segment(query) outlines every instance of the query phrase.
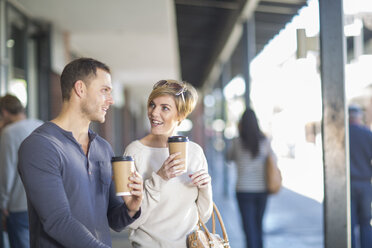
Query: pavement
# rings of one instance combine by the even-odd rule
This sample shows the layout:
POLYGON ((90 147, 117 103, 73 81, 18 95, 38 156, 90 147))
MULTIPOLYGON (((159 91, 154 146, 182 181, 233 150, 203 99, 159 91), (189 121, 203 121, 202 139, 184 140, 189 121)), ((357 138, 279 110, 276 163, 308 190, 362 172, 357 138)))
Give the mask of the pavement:
MULTIPOLYGON (((323 240, 322 177, 321 160, 313 161, 318 157, 310 152, 307 156, 311 157, 311 159, 304 157, 301 159, 279 158, 279 166, 282 172, 283 178, 283 187, 279 193, 270 196, 264 218, 264 244, 265 248, 323 248, 323 240)), ((236 171, 234 166, 225 163, 221 153, 207 153, 208 162, 210 166, 210 173, 213 179, 212 183, 214 200, 220 211, 227 231, 230 242, 231 248, 245 248, 244 236, 241 221, 234 190, 236 171)), ((128 230, 118 233, 112 232, 113 248, 131 248, 130 244, 128 240, 128 230)), ((217 232, 222 236, 220 229, 217 228, 217 232)), ((212 223, 208 223, 209 228, 212 223)))

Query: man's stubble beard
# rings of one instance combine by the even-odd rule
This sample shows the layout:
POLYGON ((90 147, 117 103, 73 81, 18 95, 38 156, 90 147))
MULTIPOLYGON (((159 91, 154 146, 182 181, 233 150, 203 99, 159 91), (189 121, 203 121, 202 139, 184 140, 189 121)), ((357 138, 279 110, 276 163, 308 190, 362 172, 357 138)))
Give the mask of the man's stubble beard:
POLYGON ((97 110, 96 112, 93 108, 90 108, 90 105, 86 102, 88 101, 84 101, 81 106, 81 111, 83 115, 84 116, 85 116, 92 122, 104 123, 105 121, 105 115, 102 116, 102 117, 98 114, 97 110))

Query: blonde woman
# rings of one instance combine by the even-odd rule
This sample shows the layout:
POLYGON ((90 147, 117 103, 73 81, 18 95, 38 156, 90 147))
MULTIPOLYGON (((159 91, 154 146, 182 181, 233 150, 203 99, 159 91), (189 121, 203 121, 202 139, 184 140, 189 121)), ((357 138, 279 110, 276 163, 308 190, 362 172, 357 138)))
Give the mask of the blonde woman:
POLYGON ((135 222, 130 225, 130 240, 133 247, 172 248, 186 248, 186 237, 196 226, 198 219, 198 212, 203 221, 207 221, 211 215, 213 206, 212 197, 211 178, 208 172, 208 166, 202 148, 194 142, 189 141, 187 172, 179 171, 185 161, 175 159, 176 154, 169 155, 167 139, 171 136, 176 135, 175 129, 193 110, 197 101, 197 92, 190 84, 173 80, 161 80, 155 84, 147 102, 148 112, 148 118, 151 125, 151 130, 149 134, 141 139, 132 142, 123 153, 134 157, 136 168, 144 180, 144 197, 142 205, 142 214, 135 222))

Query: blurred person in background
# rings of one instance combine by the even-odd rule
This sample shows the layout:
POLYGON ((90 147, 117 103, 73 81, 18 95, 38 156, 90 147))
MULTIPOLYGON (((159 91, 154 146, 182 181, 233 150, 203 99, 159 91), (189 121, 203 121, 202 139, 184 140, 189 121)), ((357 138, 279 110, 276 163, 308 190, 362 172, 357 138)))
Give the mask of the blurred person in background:
POLYGON ((350 105, 348 110, 349 114, 349 130, 350 166, 351 198, 351 213, 352 235, 352 248, 372 248, 371 212, 372 188, 371 184, 372 174, 372 167, 371 163, 372 157, 372 132, 367 127, 363 125, 363 113, 360 107, 356 105, 350 105), (356 227, 359 227, 359 238, 356 236, 356 227))
POLYGON ((9 239, 9 243, 12 248, 20 248, 29 247, 29 229, 27 209, 27 203, 26 194, 20 177, 17 171, 18 155, 18 150, 23 140, 35 129, 40 126, 43 122, 35 119, 27 119, 25 110, 18 98, 12 95, 8 94, 0 98, 0 114, 6 126, 2 131, 0 142, 0 202, 3 216, 5 219, 5 224, 9 239))
POLYGON ((187 172, 181 171, 184 161, 180 159, 174 159, 177 153, 169 155, 167 138, 176 134, 176 128, 193 110, 197 102, 197 92, 190 84, 173 80, 161 80, 155 84, 147 102, 148 116, 151 127, 150 134, 139 140, 134 141, 126 147, 124 155, 133 156, 137 170, 144 178, 144 196, 142 208, 143 214, 129 226, 130 230, 129 238, 133 247, 170 248, 186 248, 186 236, 195 229, 199 215, 202 221, 206 222, 211 215, 213 206, 212 195, 211 177, 208 173, 208 165, 202 148, 196 143, 189 141, 187 154, 188 158, 187 172))
MULTIPOLYGON (((5 227, 5 218, 2 217, 2 212, 0 208, 0 248, 4 248, 5 247, 4 240, 4 228, 2 227, 5 227)), ((4 127, 5 127, 5 123, 3 119, 0 114, 0 136, 1 138, 1 133, 4 127)), ((1 182, 1 177, 0 179, 0 184, 1 182)))
POLYGON ((227 153, 227 160, 235 163, 237 167, 237 171, 236 194, 243 225, 246 241, 246 248, 263 248, 263 218, 265 211, 268 196, 265 177, 265 163, 268 156, 272 151, 269 139, 261 132, 255 113, 252 109, 246 109, 241 118, 238 126, 239 136, 232 141, 227 153))

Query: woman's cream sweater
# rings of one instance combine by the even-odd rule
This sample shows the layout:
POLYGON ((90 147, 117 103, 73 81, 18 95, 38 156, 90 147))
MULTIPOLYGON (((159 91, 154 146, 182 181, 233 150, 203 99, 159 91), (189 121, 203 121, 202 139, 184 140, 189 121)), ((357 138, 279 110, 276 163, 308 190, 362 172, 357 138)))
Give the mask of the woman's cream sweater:
POLYGON ((168 148, 154 148, 143 145, 140 141, 136 140, 129 145, 125 150, 124 155, 129 155, 134 157, 136 169, 142 175, 144 182, 144 197, 141 209, 141 216, 133 223, 129 226, 130 230, 130 240, 133 247, 158 248, 186 248, 186 238, 188 233, 195 229, 198 219, 198 208, 203 221, 207 221, 211 215, 213 207, 211 182, 207 187, 200 189, 193 185, 188 175, 202 169, 209 170, 205 156, 201 147, 193 142, 189 142, 188 153, 188 168, 186 173, 180 176, 166 181, 156 174, 166 159, 169 155, 168 148))

